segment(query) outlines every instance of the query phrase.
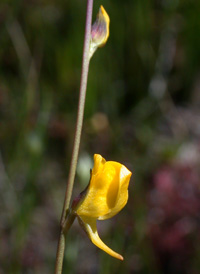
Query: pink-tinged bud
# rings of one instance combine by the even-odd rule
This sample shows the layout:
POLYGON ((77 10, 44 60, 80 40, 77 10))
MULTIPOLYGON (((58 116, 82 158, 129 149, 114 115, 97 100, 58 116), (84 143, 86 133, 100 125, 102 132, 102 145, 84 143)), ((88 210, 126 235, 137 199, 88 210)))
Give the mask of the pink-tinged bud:
POLYGON ((105 45, 109 36, 109 29, 110 19, 107 13, 103 7, 104 6, 101 6, 95 22, 92 26, 91 33, 90 52, 90 59, 98 47, 101 47, 105 45))

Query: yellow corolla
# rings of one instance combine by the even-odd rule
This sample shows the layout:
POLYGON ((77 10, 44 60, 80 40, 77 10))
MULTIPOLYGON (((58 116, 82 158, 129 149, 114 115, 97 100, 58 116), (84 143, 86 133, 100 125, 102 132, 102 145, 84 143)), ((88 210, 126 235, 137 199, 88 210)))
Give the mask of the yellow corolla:
POLYGON ((130 179, 132 173, 123 165, 117 162, 111 161, 106 161, 100 154, 94 154, 94 166, 91 172, 91 176, 89 185, 72 207, 73 212, 76 214, 81 225, 87 233, 92 242, 97 246, 112 256, 117 258, 123 260, 123 257, 106 246, 101 240, 98 235, 96 224, 96 220, 104 220, 112 217, 118 213, 126 204, 128 199, 128 187, 130 179))

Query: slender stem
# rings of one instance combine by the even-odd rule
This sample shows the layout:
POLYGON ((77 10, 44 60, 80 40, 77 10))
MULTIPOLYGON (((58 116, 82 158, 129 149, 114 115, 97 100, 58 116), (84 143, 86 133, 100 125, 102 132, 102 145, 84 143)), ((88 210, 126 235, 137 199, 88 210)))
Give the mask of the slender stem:
POLYGON ((80 88, 79 99, 76 126, 72 156, 67 186, 62 216, 61 222, 62 224, 65 220, 65 214, 67 210, 69 207, 74 181, 77 163, 80 144, 81 135, 83 122, 84 111, 86 92, 87 83, 89 66, 89 60, 90 62, 89 53, 90 42, 91 32, 92 13, 93 7, 93 0, 88 0, 86 18, 85 35, 83 52, 82 67, 81 77, 80 88))
POLYGON ((60 232, 59 239, 57 249, 56 259, 55 272, 53 273, 57 274, 61 274, 62 273, 63 263, 65 247, 65 235, 62 230, 62 229, 61 227, 60 232))
POLYGON ((93 4, 93 0, 88 0, 87 3, 86 21, 85 30, 84 46, 83 51, 82 68, 80 86, 79 98, 77 118, 73 149, 68 179, 63 209, 61 220, 61 226, 59 239, 58 243, 56 259, 55 274, 62 274, 63 261, 65 248, 65 236, 66 232, 64 232, 64 227, 66 215, 68 211, 70 203, 74 182, 79 150, 83 121, 86 92, 88 75, 90 57, 89 59, 89 55, 90 40, 91 30, 92 16, 93 4))
POLYGON ((60 229, 59 242, 58 240, 57 254, 56 261, 55 274, 59 273, 60 274, 62 273, 63 262, 65 247, 65 236, 73 223, 75 218, 75 215, 73 214, 68 214, 68 215, 65 221, 64 228, 61 225, 60 229))

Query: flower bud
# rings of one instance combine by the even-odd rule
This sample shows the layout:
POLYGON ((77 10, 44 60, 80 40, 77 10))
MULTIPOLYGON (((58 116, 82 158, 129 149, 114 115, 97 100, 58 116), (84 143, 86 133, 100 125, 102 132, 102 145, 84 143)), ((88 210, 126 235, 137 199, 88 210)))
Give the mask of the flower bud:
POLYGON ((109 28, 110 20, 108 15, 103 6, 101 6, 95 22, 92 26, 91 33, 90 52, 90 59, 98 47, 101 47, 105 45, 109 36, 109 28))

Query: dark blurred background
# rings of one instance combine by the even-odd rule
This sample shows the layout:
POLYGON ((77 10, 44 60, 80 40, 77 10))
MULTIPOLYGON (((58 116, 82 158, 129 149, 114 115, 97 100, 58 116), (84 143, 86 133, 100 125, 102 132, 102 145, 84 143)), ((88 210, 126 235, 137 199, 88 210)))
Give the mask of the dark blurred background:
MULTIPOLYGON (((64 265, 64 273, 135 273, 198 274, 200 267, 200 91, 200 0, 102 0, 101 2, 96 0, 94 4, 93 21, 102 3, 111 18, 110 37, 105 47, 97 51, 91 61, 88 84, 84 123, 77 174, 73 197, 83 190, 89 179, 89 170, 93 164, 93 153, 99 153, 108 160, 118 161, 126 165, 133 173, 130 187, 128 204, 119 214, 110 220, 98 223, 100 236, 105 243, 125 257, 124 262, 119 262, 91 244, 76 222, 69 233, 64 265)), ((0 273, 14 274, 19 273, 53 273, 61 213, 73 142, 79 89, 85 21, 86 1, 80 0, 67 1, 61 0, 1 0, 0 7, 0 273)))

